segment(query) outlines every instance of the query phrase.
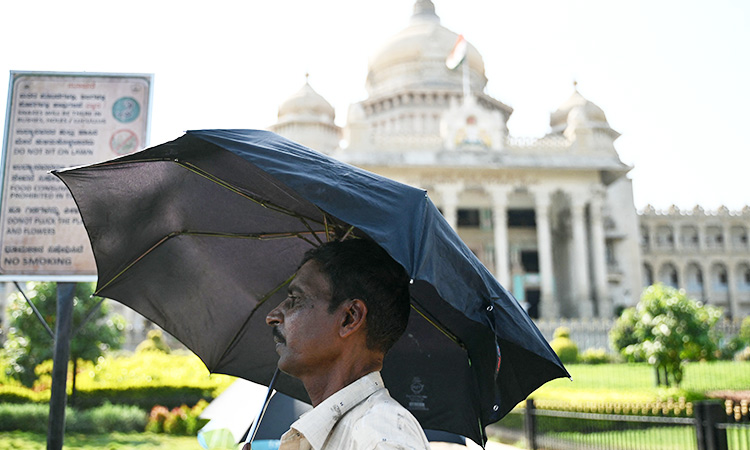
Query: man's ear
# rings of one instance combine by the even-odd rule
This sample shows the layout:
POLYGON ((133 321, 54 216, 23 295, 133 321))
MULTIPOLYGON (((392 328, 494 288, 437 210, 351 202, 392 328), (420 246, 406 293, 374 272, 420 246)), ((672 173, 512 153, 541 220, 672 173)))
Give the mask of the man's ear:
POLYGON ((342 304, 343 312, 343 316, 339 332, 341 337, 346 337, 359 330, 364 328, 367 314, 367 306, 362 300, 356 299, 346 301, 342 304))

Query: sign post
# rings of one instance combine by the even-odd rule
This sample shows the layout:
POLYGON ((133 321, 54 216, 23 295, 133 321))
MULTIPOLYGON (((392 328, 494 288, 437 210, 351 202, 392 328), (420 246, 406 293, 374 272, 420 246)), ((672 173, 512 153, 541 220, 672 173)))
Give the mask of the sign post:
POLYGON ((96 280, 96 268, 88 237, 74 201, 64 184, 50 174, 50 170, 99 162, 142 149, 148 145, 153 76, 146 74, 105 74, 11 71, 1 167, 3 179, 0 188, 0 281, 57 281, 57 313, 47 449, 60 450, 63 444, 67 398, 66 387, 75 282, 96 280))
POLYGON ((63 445, 65 424, 65 413, 67 402, 67 372, 70 348, 72 312, 76 283, 57 283, 57 307, 55 341, 53 360, 52 382, 49 408, 47 450, 61 450, 63 445))

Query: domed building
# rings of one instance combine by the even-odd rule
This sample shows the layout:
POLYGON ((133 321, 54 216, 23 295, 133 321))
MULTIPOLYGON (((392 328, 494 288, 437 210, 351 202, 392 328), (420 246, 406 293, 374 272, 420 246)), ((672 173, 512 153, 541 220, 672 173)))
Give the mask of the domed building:
POLYGON ((269 129, 292 140, 296 141, 323 152, 330 152, 338 148, 341 137, 341 129, 334 124, 335 112, 333 106, 312 88, 307 80, 301 89, 290 97, 279 106, 277 123, 269 127, 269 129))
MULTIPOLYGON (((650 254, 641 246, 643 228, 633 202, 631 181, 626 175, 632 169, 620 160, 614 144, 620 134, 610 127, 604 111, 574 88, 571 96, 550 115, 550 132, 543 137, 530 139, 511 136, 506 125, 514 109, 485 92, 484 57, 459 35, 443 26, 431 0, 417 0, 407 26, 390 38, 369 58, 365 99, 349 106, 346 125, 341 130, 334 125, 333 107, 307 84, 279 107, 279 121, 269 129, 359 167, 428 191, 429 195, 469 247, 535 318, 582 317, 612 317, 622 308, 637 303, 650 266, 642 258, 650 254), (452 54, 463 61, 456 69, 449 68, 445 60, 452 54)), ((725 300, 735 314, 750 310, 750 297, 746 302, 725 300)))

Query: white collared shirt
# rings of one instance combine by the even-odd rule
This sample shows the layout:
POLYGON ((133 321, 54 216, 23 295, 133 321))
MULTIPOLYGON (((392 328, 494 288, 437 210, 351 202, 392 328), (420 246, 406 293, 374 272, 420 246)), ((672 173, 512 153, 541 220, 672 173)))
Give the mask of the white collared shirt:
POLYGON ((290 429, 282 436, 279 450, 370 450, 375 449, 428 450, 430 446, 420 425, 413 415, 392 398, 385 387, 379 372, 372 372, 335 393, 292 424, 290 429))

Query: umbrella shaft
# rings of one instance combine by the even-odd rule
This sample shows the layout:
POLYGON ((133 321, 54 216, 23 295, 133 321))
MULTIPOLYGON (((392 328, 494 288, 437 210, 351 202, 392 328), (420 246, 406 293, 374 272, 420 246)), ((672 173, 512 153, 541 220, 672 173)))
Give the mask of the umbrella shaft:
POLYGON ((277 367, 271 380, 269 384, 267 394, 262 407, 258 416, 256 420, 254 421, 245 441, 245 443, 250 443, 254 440, 258 430, 261 422, 266 411, 271 398, 274 393, 274 387, 279 371, 278 367, 277 367))

